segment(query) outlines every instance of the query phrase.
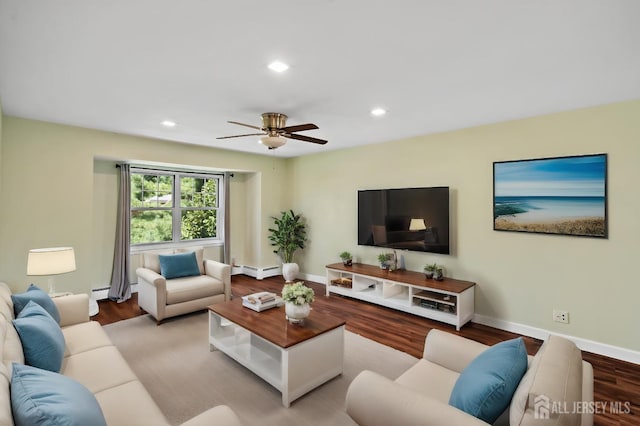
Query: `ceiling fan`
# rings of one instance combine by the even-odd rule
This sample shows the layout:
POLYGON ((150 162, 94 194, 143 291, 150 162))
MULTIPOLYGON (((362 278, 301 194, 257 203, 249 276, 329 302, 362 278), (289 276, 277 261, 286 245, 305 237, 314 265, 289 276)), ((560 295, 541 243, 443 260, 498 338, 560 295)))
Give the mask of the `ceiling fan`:
POLYGON ((229 120, 228 123, 244 126, 261 131, 261 133, 256 133, 219 137, 216 139, 224 139, 251 136, 263 136, 259 141, 270 149, 275 149, 282 146, 286 143, 286 139, 292 139, 324 145, 328 141, 299 134, 296 133, 302 131, 318 129, 317 125, 310 123, 290 126, 286 126, 287 114, 269 112, 261 114, 262 120, 262 127, 252 125, 229 120))

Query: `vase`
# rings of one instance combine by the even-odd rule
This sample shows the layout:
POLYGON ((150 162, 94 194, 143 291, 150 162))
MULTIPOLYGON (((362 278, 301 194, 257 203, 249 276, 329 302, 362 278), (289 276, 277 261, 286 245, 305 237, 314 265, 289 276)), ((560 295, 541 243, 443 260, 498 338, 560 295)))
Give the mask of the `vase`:
POLYGON ((299 266, 295 263, 283 263, 282 268, 282 273, 286 283, 292 282, 295 280, 298 274, 299 270, 299 266))
POLYGON ((308 317, 311 309, 309 303, 307 303, 300 305, 295 304, 292 302, 285 302, 285 310, 286 318, 292 323, 303 323, 304 319, 308 317))
POLYGON ((434 271, 433 275, 433 279, 437 281, 442 281, 444 278, 443 271, 442 269, 438 269, 434 271))

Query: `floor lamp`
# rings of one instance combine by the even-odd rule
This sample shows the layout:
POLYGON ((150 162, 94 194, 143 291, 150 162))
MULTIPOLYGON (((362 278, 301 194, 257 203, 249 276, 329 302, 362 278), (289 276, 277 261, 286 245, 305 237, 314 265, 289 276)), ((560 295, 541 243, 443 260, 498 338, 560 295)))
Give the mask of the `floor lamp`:
POLYGON ((31 249, 28 254, 27 267, 27 276, 49 276, 48 281, 49 293, 52 294, 56 293, 54 276, 57 275, 75 271, 76 267, 74 249, 71 247, 56 247, 50 248, 31 249))

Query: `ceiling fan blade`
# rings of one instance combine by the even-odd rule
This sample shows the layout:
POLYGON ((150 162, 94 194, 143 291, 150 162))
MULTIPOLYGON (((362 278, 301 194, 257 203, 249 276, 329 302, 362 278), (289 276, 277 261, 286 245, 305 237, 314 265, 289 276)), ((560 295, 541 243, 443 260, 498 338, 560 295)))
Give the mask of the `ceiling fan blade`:
POLYGON ((306 123, 308 124, 304 124, 291 126, 284 127, 280 129, 278 129, 287 133, 299 132, 302 131, 318 129, 317 125, 310 123, 306 123))
POLYGON ((320 139, 302 135, 285 133, 285 134, 281 135, 287 138, 298 140, 309 142, 323 145, 327 143, 329 141, 320 139))
POLYGON ((267 133, 256 133, 252 134, 247 134, 228 136, 222 137, 218 137, 215 139, 224 139, 241 137, 252 136, 262 136, 266 134, 267 133))
POLYGON ((259 130, 263 130, 263 128, 261 127, 256 126, 243 123, 234 121, 228 121, 228 123, 239 125, 255 129, 259 130))

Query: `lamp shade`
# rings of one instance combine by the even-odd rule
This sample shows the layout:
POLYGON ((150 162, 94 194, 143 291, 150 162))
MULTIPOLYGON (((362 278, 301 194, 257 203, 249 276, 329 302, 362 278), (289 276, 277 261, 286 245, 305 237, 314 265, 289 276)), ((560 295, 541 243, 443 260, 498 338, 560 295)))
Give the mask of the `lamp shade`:
POLYGON ((426 228, 425 222, 424 219, 420 218, 412 218, 410 222, 409 229, 410 231, 414 231, 425 230, 426 228))
POLYGON ((282 146, 286 143, 286 139, 282 137, 278 136, 265 136, 261 138, 260 139, 260 143, 261 143, 266 146, 270 149, 275 149, 282 146))
POLYGON ((76 270, 75 256, 73 247, 57 247, 53 248, 43 248, 30 250, 28 254, 27 267, 27 275, 33 276, 54 275, 71 272, 76 270))

